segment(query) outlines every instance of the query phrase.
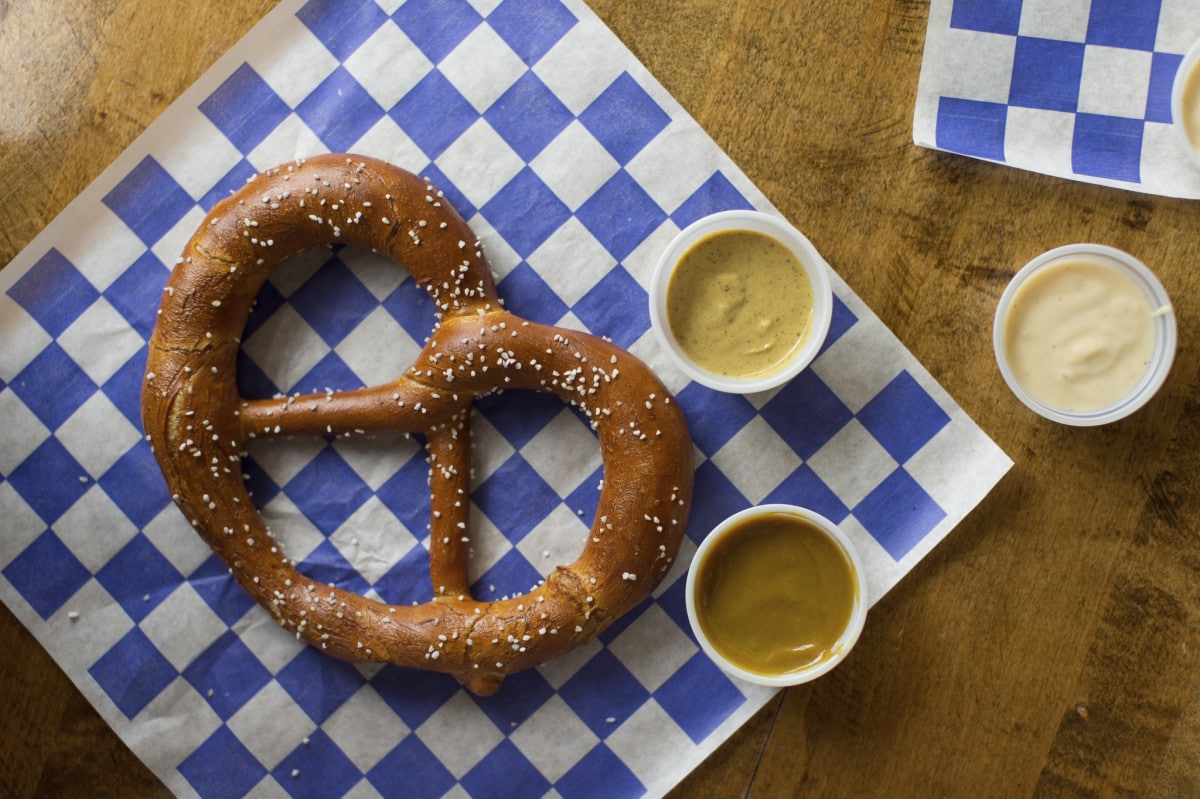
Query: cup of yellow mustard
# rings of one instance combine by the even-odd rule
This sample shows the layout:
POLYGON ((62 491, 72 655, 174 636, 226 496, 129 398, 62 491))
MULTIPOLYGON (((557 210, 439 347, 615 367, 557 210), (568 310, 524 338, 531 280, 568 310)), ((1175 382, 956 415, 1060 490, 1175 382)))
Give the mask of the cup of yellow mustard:
POLYGON ((779 688, 808 682, 830 671, 848 655, 864 627, 869 600, 865 568, 852 542, 836 524, 812 510, 784 503, 755 506, 733 515, 716 527, 699 545, 686 579, 686 608, 691 628, 703 650, 725 672, 744 681, 779 688))
POLYGON ((714 390, 733 393, 754 393, 782 385, 808 366, 821 350, 832 320, 833 300, 829 267, 809 240, 780 217, 756 211, 736 210, 717 213, 700 219, 683 229, 660 255, 651 286, 650 311, 652 326, 661 345, 686 376, 714 390))

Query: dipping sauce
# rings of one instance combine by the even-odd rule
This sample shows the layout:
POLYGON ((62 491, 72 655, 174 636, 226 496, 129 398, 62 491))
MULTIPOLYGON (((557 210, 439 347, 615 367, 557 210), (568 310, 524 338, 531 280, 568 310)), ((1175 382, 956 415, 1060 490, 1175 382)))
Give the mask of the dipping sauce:
POLYGON ((1181 117, 1180 122, 1193 149, 1200 153, 1200 61, 1198 61, 1183 78, 1184 82, 1181 95, 1179 96, 1181 117))
POLYGON ((682 351, 705 370, 727 377, 767 376, 782 370, 811 332, 814 305, 813 288, 800 262, 786 246, 767 234, 746 230, 721 231, 699 240, 683 254, 672 273, 667 287, 666 310, 668 324, 682 351))
POLYGON ((742 670, 771 677, 796 672, 826 661, 835 654, 837 643, 847 628, 860 597, 854 567, 842 548, 816 525, 800 517, 782 512, 750 517, 725 532, 707 552, 697 574, 693 596, 698 623, 717 652, 742 670))
POLYGON ((1017 381, 1030 395, 1048 406, 1070 412, 1088 412, 1112 405, 1130 393, 1145 375, 1152 360, 1155 343, 1154 309, 1139 287, 1124 274, 1105 264, 1083 258, 1051 265, 1031 276, 1017 290, 1005 320, 1004 345, 1010 368, 1017 381))

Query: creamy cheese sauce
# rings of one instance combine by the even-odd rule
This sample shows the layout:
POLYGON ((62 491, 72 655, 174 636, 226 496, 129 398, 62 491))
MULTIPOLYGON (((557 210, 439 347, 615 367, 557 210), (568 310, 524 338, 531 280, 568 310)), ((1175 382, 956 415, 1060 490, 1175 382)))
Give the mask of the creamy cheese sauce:
POLYGON ((1152 359, 1155 342, 1154 310, 1142 291, 1129 277, 1102 263, 1080 259, 1053 265, 1030 277, 1017 289, 1005 321, 1004 347, 1013 375, 1030 395, 1049 406, 1071 412, 1088 412, 1111 405, 1130 393, 1145 374, 1152 359))
POLYGON ((729 377, 769 376, 781 370, 811 332, 814 303, 812 286, 801 264, 789 249, 770 235, 746 230, 719 232, 698 241, 683 255, 672 274, 667 287, 667 323, 685 355, 710 372, 729 377))
POLYGON ((822 663, 836 654, 836 646, 850 622, 859 594, 853 565, 839 545, 811 522, 790 514, 772 513, 747 519, 724 534, 706 554, 697 574, 694 599, 698 622, 715 649, 730 662, 747 671, 772 676, 791 673, 822 663))

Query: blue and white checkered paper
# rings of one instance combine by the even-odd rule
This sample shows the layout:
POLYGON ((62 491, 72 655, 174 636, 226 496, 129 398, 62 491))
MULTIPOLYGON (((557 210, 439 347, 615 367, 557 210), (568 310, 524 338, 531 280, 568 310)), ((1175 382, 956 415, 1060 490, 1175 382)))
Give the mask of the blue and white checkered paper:
POLYGON ((932 0, 914 120, 915 143, 1061 177, 1169 196, 1200 199, 1200 170, 1191 162, 1181 138, 1172 128, 1171 94, 1174 77, 1184 54, 1200 36, 1200 0, 932 0))
MULTIPOLYGON (((281 3, 0 274, 0 594, 132 749, 180 796, 628 797, 663 794, 767 701, 772 692, 728 680, 704 657, 686 627, 682 577, 698 540, 722 517, 756 502, 807 504, 842 524, 865 554, 873 600, 885 593, 987 493, 1011 464, 840 280, 830 341, 811 369, 780 390, 749 397, 717 394, 684 379, 650 334, 646 289, 657 254, 680 228, 709 211, 770 205, 594 15, 577 0, 317 0, 281 3), (209 207, 255 170, 330 149, 375 155, 434 178, 484 240, 509 308, 532 319, 607 335, 648 361, 676 393, 695 435, 698 496, 677 566, 650 600, 583 650, 514 677, 494 697, 477 699, 444 675, 343 664, 295 640, 248 600, 171 503, 139 427, 139 392, 154 311, 170 266, 209 207)), ((287 552, 310 576, 395 603, 429 599, 425 454, 413 440, 383 438, 259 442, 247 466, 254 495, 287 552)), ((244 338, 240 378, 245 396, 379 384, 402 373, 433 324, 433 307, 400 269, 360 250, 335 248, 293 258, 265 286, 244 338)), ((581 549, 602 475, 597 443, 583 419, 555 398, 517 392, 483 402, 474 416, 473 572, 477 597, 521 592, 581 549)))

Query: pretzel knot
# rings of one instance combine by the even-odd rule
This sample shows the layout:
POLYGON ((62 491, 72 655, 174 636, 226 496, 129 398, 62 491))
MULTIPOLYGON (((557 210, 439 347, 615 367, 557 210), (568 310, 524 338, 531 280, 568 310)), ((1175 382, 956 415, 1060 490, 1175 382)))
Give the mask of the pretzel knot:
POLYGON ((150 347, 142 398, 144 426, 175 502, 245 590, 287 629, 334 656, 351 661, 376 661, 452 674, 478 695, 493 693, 507 674, 540 664, 586 642, 648 596, 669 570, 681 541, 692 495, 691 443, 681 411, 658 379, 635 357, 601 338, 527 321, 502 309, 481 246, 465 222, 427 181, 383 162, 359 156, 330 155, 271 169, 216 206, 187 245, 166 286, 150 347), (395 606, 315 581, 299 573, 268 529, 245 488, 241 465, 247 439, 298 435, 401 433, 423 433, 430 463, 431 508, 429 558, 434 597, 426 604, 395 606), (438 323, 410 369, 391 384, 349 391, 251 400, 240 398, 235 373, 240 337, 258 291, 274 268, 295 252, 338 241, 370 248, 405 266, 438 307, 438 323), (471 597, 468 574, 470 460, 470 412, 475 398, 507 388, 552 392, 583 411, 597 434, 605 471, 597 511, 579 559, 556 569, 526 595, 483 602, 471 597))

